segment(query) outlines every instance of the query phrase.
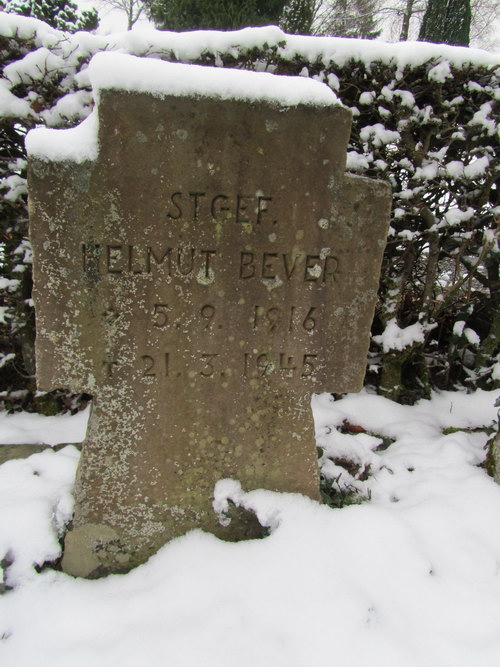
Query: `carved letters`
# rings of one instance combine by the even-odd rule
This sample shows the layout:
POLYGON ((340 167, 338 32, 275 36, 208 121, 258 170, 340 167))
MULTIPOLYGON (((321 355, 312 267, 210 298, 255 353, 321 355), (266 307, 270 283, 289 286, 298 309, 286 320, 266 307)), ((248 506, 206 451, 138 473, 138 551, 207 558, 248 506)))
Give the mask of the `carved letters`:
MULTIPOLYGON (((152 351, 148 354, 140 355, 142 378, 186 378, 191 379, 198 377, 218 379, 224 378, 228 375, 234 375, 245 378, 260 378, 275 373, 279 373, 286 377, 312 378, 319 365, 319 354, 307 353, 294 356, 284 352, 279 352, 274 356, 264 352, 243 352, 241 356, 241 362, 238 368, 224 368, 220 363, 220 353, 199 352, 194 355, 189 367, 184 367, 180 361, 176 358, 175 353, 152 351)), ((105 362, 107 370, 110 362, 105 362)))
POLYGON ((272 212, 269 207, 274 197, 264 196, 261 192, 253 196, 246 194, 238 194, 231 196, 224 194, 209 194, 205 192, 179 192, 170 194, 166 217, 170 220, 185 220, 195 223, 199 221, 200 217, 206 218, 207 216, 214 222, 227 221, 231 220, 239 224, 248 223, 254 223, 258 225, 262 223, 269 222, 274 225, 278 221, 272 219, 272 212))
MULTIPOLYGON (((334 285, 339 265, 338 259, 327 249, 307 254, 297 250, 285 252, 255 252, 247 250, 236 251, 232 258, 224 257, 220 251, 213 249, 104 242, 82 244, 82 273, 91 273, 117 279, 128 274, 135 276, 153 274, 155 279, 165 278, 169 281, 194 276, 202 284, 212 284, 217 276, 217 267, 226 268, 231 258, 235 279, 247 282, 253 279, 272 282, 285 286, 293 281, 305 284, 334 285)), ((170 351, 151 350, 139 357, 141 378, 147 381, 198 377, 222 380, 228 373, 245 378, 263 378, 273 373, 278 373, 285 377, 306 379, 313 378, 318 366, 318 355, 308 349, 298 356, 281 351, 272 356, 267 352, 257 350, 242 351, 239 367, 226 369, 220 367, 220 352, 198 352, 187 366, 170 351)), ((270 335, 292 333, 298 331, 312 336, 321 325, 321 308, 312 304, 307 308, 292 305, 284 307, 279 300, 278 304, 232 304, 233 309, 246 308, 244 319, 248 323, 248 332, 263 332, 270 335)), ((165 301, 150 304, 150 322, 153 330, 168 332, 172 328, 209 334, 214 328, 222 329, 229 324, 221 319, 218 306, 212 303, 201 303, 194 313, 187 309, 176 313, 166 297, 165 301)), ((236 221, 244 223, 250 220, 244 216, 252 197, 218 195, 204 200, 206 193, 197 192, 171 194, 168 218, 175 221, 187 215, 197 222, 203 211, 202 205, 209 210, 215 221, 224 211, 236 221)), ((262 224, 272 197, 256 196, 254 203, 255 224, 262 224)), ((113 378, 113 368, 121 362, 103 360, 103 374, 108 378, 113 378)), ((103 315, 111 325, 120 315, 111 305, 103 315)))
MULTIPOLYGON (((234 248, 232 256, 224 255, 220 249, 196 248, 191 246, 147 244, 142 245, 104 241, 100 243, 83 243, 81 250, 83 273, 116 280, 129 275, 145 275, 174 286, 179 281, 194 279, 202 285, 215 283, 218 271, 232 269, 234 279, 246 283, 256 279, 278 288, 296 284, 331 287, 336 283, 340 263, 329 248, 309 251, 275 249, 263 252, 234 248)), ((228 374, 248 378, 263 378, 276 372, 285 377, 306 379, 313 378, 319 362, 314 350, 305 350, 299 355, 280 350, 273 355, 263 350, 242 351, 234 368, 220 367, 220 351, 199 351, 188 363, 171 350, 154 349, 140 355, 138 362, 142 379, 146 381, 183 378, 201 378, 222 379, 228 374)), ((177 192, 170 194, 166 217, 169 222, 186 221, 193 223, 209 218, 213 223, 232 222, 251 225, 278 224, 272 217, 272 197, 258 193, 254 196, 238 194, 231 196, 224 194, 211 195, 200 191, 177 192)), ((247 322, 247 331, 239 331, 245 339, 251 332, 268 334, 271 338, 296 333, 313 336, 321 326, 322 307, 311 304, 307 307, 292 305, 284 306, 278 293, 276 299, 267 304, 231 304, 231 310, 244 310, 239 321, 247 322)), ((217 303, 204 302, 195 308, 174 309, 166 293, 164 300, 148 305, 151 329, 160 333, 175 329, 209 337, 214 330, 230 328, 217 303)), ((103 375, 112 379, 114 366, 121 364, 119 360, 103 360, 103 375)), ((119 315, 111 305, 103 315, 109 325, 115 322, 119 315)))
MULTIPOLYGON (((213 281, 217 267, 221 267, 233 258, 225 257, 213 249, 199 249, 191 247, 145 246, 111 243, 94 244, 85 242, 82 246, 82 267, 85 274, 93 272, 99 275, 150 274, 155 271, 160 271, 167 278, 193 276, 200 282, 213 281)), ((294 281, 331 285, 335 284, 339 270, 339 260, 330 253, 330 249, 322 249, 320 253, 286 252, 264 252, 260 253, 249 251, 236 252, 237 264, 235 262, 234 278, 246 281, 258 279, 283 283, 294 281)))

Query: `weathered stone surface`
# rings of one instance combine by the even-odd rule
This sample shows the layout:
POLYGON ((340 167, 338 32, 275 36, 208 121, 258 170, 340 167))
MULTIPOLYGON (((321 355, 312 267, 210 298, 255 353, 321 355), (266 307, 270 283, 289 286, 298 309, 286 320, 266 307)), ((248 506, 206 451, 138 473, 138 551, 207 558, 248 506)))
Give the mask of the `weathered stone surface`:
POLYGON ((67 538, 63 567, 71 574, 90 576, 129 570, 171 539, 197 526, 229 539, 256 536, 256 522, 242 519, 220 527, 211 506, 214 483, 223 477, 237 478, 245 489, 261 488, 297 492, 319 499, 317 466, 310 401, 313 392, 359 390, 362 383, 388 218, 389 198, 385 184, 343 174, 351 114, 345 109, 298 107, 285 110, 269 104, 175 97, 163 99, 117 91, 102 91, 99 109, 99 160, 80 164, 30 162, 30 216, 34 258, 38 387, 44 391, 58 387, 94 394, 94 403, 76 485, 76 506, 73 529, 67 538))

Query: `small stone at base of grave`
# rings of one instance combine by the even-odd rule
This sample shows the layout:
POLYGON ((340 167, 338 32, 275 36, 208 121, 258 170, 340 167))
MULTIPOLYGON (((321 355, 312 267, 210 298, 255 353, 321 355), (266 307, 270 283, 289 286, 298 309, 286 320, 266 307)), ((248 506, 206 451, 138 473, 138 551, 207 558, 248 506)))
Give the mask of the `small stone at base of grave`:
POLYGON ((50 450, 54 451, 58 451, 63 448, 70 445, 80 449, 81 447, 81 443, 63 443, 55 445, 48 445, 44 444, 40 445, 28 444, 20 444, 14 445, 0 444, 0 465, 10 460, 27 458, 34 454, 50 450))
POLYGON ((144 91, 144 81, 161 80, 164 87, 192 78, 193 67, 101 53, 89 68, 98 94, 98 116, 75 130, 36 130, 29 137, 30 166, 29 185, 37 325, 37 369, 39 389, 65 388, 95 396, 77 478, 73 527, 66 537, 63 569, 70 574, 91 577, 126 571, 143 562, 167 541, 197 527, 231 540, 259 537, 263 531, 253 515, 239 515, 226 527, 220 525, 212 507, 213 487, 222 478, 238 479, 246 491, 257 488, 301 493, 319 501, 319 480, 310 400, 312 393, 357 391, 362 384, 391 202, 386 184, 344 174, 351 115, 322 84, 299 78, 288 81, 293 99, 272 99, 276 77, 243 71, 242 92, 254 85, 264 92, 262 99, 248 100, 247 91, 224 100, 226 70, 203 68, 203 75, 213 82, 213 90, 196 95, 196 81, 187 92, 144 91), (124 90, 106 80, 112 57, 114 72, 127 71, 131 84, 124 90), (78 143, 83 132, 97 127, 98 138, 89 136, 89 148, 78 143), (71 154, 72 140, 80 149, 71 154))

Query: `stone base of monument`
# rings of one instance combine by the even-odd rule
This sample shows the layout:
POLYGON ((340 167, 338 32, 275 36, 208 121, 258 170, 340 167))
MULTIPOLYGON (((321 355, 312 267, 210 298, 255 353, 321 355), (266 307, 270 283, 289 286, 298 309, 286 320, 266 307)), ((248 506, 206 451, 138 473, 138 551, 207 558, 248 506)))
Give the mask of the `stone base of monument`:
MULTIPOLYGON (((94 578, 110 572, 125 572, 145 560, 171 538, 195 529, 205 530, 225 540, 235 541, 262 537, 264 531, 253 514, 237 508, 232 509, 230 525, 221 525, 212 505, 214 486, 222 478, 237 478, 247 490, 258 488, 301 493, 319 501, 319 480, 309 399, 298 397, 294 405, 289 405, 289 396, 265 389, 251 401, 244 401, 236 390, 224 396, 228 409, 222 418, 209 391, 196 392, 180 404, 173 401, 157 424, 155 439, 151 438, 147 417, 142 423, 133 406, 139 405, 139 397, 129 394, 126 400, 118 399, 112 387, 105 401, 101 396, 92 409, 75 487, 75 513, 72 528, 66 538, 62 568, 69 574, 94 578), (122 418, 128 412, 130 419, 122 418)), ((142 398, 152 397, 145 386, 142 398)))
POLYGON ((227 529, 220 525, 212 507, 213 490, 218 479, 237 478, 245 490, 260 488, 304 494, 319 501, 319 480, 310 400, 313 393, 358 391, 362 385, 390 207, 387 184, 344 174, 351 116, 325 85, 308 79, 180 65, 108 53, 96 55, 88 70, 99 106, 92 117, 75 130, 35 130, 28 136, 30 221, 34 258, 34 296, 37 320, 37 377, 40 390, 61 387, 95 396, 75 488, 75 517, 66 541, 63 568, 70 574, 92 577, 126 571, 144 561, 167 541, 197 527, 231 540, 260 537, 262 530, 252 515, 237 514, 227 529))
MULTIPOLYGON (((130 536, 122 540, 116 530, 104 524, 86 524, 68 532, 65 539, 63 560, 60 567, 69 575, 93 579, 113 573, 127 573, 138 564, 143 563, 165 543, 165 538, 146 542, 142 539, 133 540, 130 536)), ((225 541, 237 541, 264 538, 267 534, 266 529, 262 527, 253 513, 242 508, 234 507, 230 513, 230 525, 226 527, 209 522, 210 525, 204 525, 202 520, 197 521, 196 528, 204 529, 225 541)))

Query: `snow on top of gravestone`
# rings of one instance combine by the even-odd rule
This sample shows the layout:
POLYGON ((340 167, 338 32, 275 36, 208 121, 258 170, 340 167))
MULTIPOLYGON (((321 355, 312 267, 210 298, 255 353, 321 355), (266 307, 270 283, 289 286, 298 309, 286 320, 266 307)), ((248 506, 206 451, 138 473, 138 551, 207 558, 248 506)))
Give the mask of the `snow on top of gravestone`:
MULTIPOLYGON (((304 104, 310 106, 333 106, 342 105, 333 91, 324 84, 308 78, 287 76, 278 76, 268 73, 173 63, 123 54, 106 52, 96 54, 90 62, 88 71, 95 97, 98 103, 100 90, 117 90, 135 93, 148 93, 156 97, 175 96, 210 97, 224 100, 263 101, 280 106, 290 107, 304 104)), ((45 160, 84 162, 97 159, 98 151, 97 133, 98 129, 96 110, 77 127, 63 130, 39 128, 27 133, 26 146, 29 155, 45 160)))
POLYGON ((284 106, 295 106, 301 104, 316 106, 328 106, 341 104, 333 91, 323 84, 313 80, 295 76, 277 76, 270 73, 182 64, 142 58, 118 53, 98 53, 92 60, 89 66, 89 74, 94 90, 109 89, 116 89, 134 92, 147 92, 160 97, 168 95, 214 97, 226 100, 233 99, 248 101, 264 101, 284 106))
POLYGON ((79 163, 96 160, 98 156, 98 142, 97 138, 98 128, 97 113, 95 109, 84 121, 74 128, 66 129, 57 129, 39 128, 32 130, 27 134, 25 142, 28 155, 46 161, 71 161, 79 163))

